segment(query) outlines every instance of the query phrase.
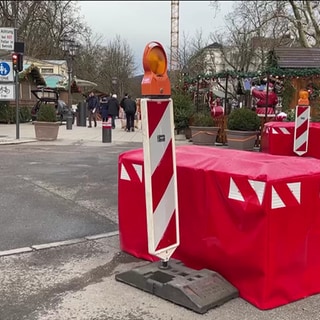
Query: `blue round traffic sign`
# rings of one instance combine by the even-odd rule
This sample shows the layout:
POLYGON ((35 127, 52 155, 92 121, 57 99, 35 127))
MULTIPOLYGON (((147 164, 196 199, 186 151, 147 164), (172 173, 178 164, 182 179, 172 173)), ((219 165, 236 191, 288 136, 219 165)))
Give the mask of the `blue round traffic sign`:
POLYGON ((5 76, 9 74, 10 72, 10 67, 8 63, 6 62, 1 62, 0 65, 0 76, 5 76))

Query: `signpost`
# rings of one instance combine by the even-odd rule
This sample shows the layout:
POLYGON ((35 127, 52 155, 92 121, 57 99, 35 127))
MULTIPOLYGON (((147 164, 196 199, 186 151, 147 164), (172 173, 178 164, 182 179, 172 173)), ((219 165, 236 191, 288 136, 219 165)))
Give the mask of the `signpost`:
POLYGON ((0 82, 14 82, 14 74, 12 65, 12 61, 1 61, 0 64, 0 82))
POLYGON ((2 28, 4 27, 0 28, 0 50, 14 51, 15 35, 15 29, 13 28, 2 28))
POLYGON ((6 84, 1 83, 0 86, 0 100, 2 101, 6 101, 15 100, 15 84, 12 83, 6 84))
POLYGON ((302 89, 299 93, 300 98, 296 107, 295 116, 294 139, 294 143, 293 150, 296 154, 300 156, 304 154, 308 151, 309 125, 310 121, 310 109, 308 97, 308 92, 303 90, 302 89))
POLYGON ((19 73, 23 68, 23 59, 24 43, 16 42, 17 37, 15 28, 1 27, 0 30, 0 50, 13 51, 19 52, 12 55, 12 61, 0 61, 0 101, 7 101, 16 100, 16 139, 20 139, 19 126, 19 73))

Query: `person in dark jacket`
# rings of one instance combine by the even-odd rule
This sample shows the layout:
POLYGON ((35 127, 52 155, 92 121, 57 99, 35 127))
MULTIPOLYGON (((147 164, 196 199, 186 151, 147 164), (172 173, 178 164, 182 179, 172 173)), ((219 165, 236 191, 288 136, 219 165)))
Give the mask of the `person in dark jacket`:
POLYGON ((99 109, 99 102, 98 97, 95 96, 94 92, 91 92, 86 100, 87 102, 89 115, 88 113, 89 122, 89 126, 87 127, 91 128, 92 126, 92 119, 94 122, 94 126, 96 127, 97 125, 96 116, 99 109))
POLYGON ((115 118, 119 116, 119 102, 116 94, 113 94, 109 101, 108 102, 108 116, 111 116, 112 120, 112 127, 114 130, 115 126, 115 118))
POLYGON ((127 132, 134 131, 134 120, 136 112, 136 108, 137 109, 135 100, 131 99, 131 98, 129 95, 123 99, 122 102, 122 108, 123 108, 126 115, 126 130, 127 132))
POLYGON ((106 96, 102 98, 100 105, 100 109, 101 117, 103 122, 106 122, 108 118, 108 100, 109 96, 106 96))

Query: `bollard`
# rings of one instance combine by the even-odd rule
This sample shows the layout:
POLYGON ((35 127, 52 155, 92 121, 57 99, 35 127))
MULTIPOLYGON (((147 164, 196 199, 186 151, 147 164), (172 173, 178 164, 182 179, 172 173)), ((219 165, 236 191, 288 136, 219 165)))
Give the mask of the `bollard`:
POLYGON ((111 117, 108 117, 108 118, 107 122, 103 122, 102 125, 102 142, 105 143, 110 143, 112 139, 112 130, 111 121, 111 117))
POLYGON ((86 127, 87 117, 87 107, 86 102, 79 102, 77 108, 77 126, 81 126, 86 127))
POLYGON ((70 109, 69 109, 66 119, 66 129, 68 130, 72 130, 73 115, 72 114, 70 109))

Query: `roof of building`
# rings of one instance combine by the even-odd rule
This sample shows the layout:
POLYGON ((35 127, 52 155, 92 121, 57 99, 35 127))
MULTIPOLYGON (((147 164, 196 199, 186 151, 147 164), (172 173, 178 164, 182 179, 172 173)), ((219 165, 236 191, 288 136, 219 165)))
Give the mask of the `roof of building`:
POLYGON ((66 60, 41 60, 47 62, 51 64, 53 64, 62 65, 66 63, 66 60))
POLYGON ((320 48, 284 48, 275 48, 274 51, 277 58, 278 67, 283 68, 292 68, 290 69, 297 68, 319 68, 320 64, 320 48))
POLYGON ((204 49, 221 49, 222 47, 222 45, 217 42, 215 42, 205 47, 204 49))

